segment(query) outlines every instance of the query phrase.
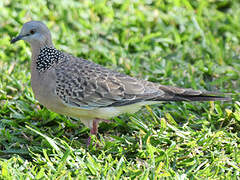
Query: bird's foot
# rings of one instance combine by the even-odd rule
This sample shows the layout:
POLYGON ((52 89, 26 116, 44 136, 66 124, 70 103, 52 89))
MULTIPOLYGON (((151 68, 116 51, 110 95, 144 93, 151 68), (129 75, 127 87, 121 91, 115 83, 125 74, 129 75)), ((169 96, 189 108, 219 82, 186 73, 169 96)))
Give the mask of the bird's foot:
POLYGON ((92 126, 92 128, 90 130, 90 136, 88 138, 87 142, 87 146, 88 148, 91 143, 91 135, 97 135, 98 129, 98 127, 99 119, 94 119, 92 123, 93 123, 92 126))
POLYGON ((110 122, 112 121, 104 119, 97 118, 93 120, 92 128, 90 130, 90 135, 87 140, 87 146, 88 148, 91 143, 91 138, 92 140, 91 135, 95 135, 96 136, 98 132, 98 126, 99 122, 111 123, 110 122))

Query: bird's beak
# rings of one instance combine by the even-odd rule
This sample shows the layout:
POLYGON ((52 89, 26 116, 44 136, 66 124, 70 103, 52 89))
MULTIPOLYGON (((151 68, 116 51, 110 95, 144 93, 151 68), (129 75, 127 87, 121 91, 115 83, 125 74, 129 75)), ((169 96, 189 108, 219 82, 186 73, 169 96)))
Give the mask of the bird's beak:
POLYGON ((14 38, 10 41, 11 43, 12 44, 20 40, 24 37, 26 36, 24 35, 18 35, 18 36, 14 38))

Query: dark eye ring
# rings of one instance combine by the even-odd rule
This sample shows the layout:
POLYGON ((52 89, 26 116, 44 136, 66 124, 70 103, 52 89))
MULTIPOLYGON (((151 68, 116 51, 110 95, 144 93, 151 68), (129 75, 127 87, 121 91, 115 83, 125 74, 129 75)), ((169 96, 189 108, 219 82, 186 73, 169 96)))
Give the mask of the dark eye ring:
POLYGON ((31 31, 30 29, 30 34, 34 34, 35 32, 35 30, 33 28, 31 31))

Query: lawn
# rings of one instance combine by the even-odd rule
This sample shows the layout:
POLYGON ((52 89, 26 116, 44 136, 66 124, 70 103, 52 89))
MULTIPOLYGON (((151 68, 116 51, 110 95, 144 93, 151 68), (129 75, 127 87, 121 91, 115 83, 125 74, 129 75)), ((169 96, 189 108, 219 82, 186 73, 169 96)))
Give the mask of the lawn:
POLYGON ((0 4, 0 48, 0 179, 162 179, 239 179, 240 173, 240 23, 240 2, 236 0, 213 0, 209 1, 201 0, 190 1, 184 0, 166 0, 162 1, 142 0, 115 0, 111 1, 101 0, 92 1, 88 0, 81 1, 67 0, 62 1, 22 0, 2 0, 0 4), (9 41, 18 34, 23 24, 30 20, 40 20, 47 24, 52 33, 53 42, 57 48, 83 58, 88 59, 112 69, 133 76, 162 84, 227 93, 234 99, 229 102, 172 102, 146 107, 134 114, 126 114, 113 118, 111 124, 101 123, 97 137, 93 137, 93 144, 86 148, 86 141, 90 130, 83 126, 79 120, 59 115, 46 109, 35 100, 30 84, 30 69, 31 51, 29 45, 21 41, 11 46, 9 41))

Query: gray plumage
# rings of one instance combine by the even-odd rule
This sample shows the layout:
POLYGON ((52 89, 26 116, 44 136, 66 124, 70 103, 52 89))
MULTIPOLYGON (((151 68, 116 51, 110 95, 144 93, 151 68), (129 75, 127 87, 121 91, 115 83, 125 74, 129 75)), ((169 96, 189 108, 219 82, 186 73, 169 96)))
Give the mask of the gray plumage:
POLYGON ((40 51, 40 53, 37 58, 37 70, 41 73, 54 67, 56 74, 56 93, 66 104, 80 108, 89 109, 103 107, 128 105, 144 101, 193 101, 216 100, 224 100, 225 98, 218 96, 210 96, 210 92, 205 92, 160 85, 150 82, 138 79, 110 70, 92 62, 84 59, 74 57, 66 53, 64 53, 54 48, 43 47, 40 51))
POLYGON ((78 58, 54 48, 48 28, 42 23, 38 21, 33 21, 25 23, 19 36, 12 40, 12 44, 21 38, 30 43, 33 52, 31 69, 32 73, 32 88, 37 99, 44 105, 52 110, 62 114, 78 117, 83 120, 84 124, 91 128, 93 119, 98 118, 110 118, 125 112, 135 112, 142 106, 148 104, 154 104, 163 101, 203 101, 230 100, 230 98, 219 96, 212 92, 180 88, 161 85, 147 81, 138 79, 116 72, 84 59, 78 58))

